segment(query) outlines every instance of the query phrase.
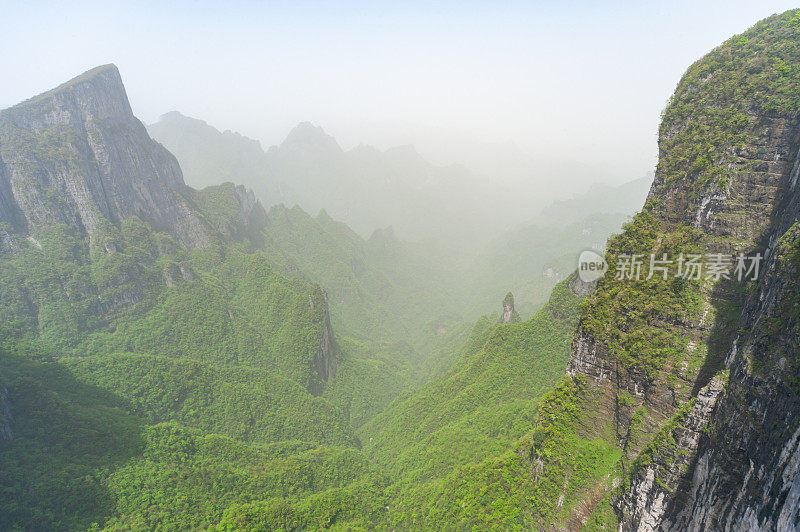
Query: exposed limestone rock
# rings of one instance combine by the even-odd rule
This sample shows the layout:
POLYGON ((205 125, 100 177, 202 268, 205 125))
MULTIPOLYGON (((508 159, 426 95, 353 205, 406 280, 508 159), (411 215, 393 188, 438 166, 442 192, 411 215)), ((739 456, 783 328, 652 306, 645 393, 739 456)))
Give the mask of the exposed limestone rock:
MULTIPOLYGON (((800 194, 793 184, 800 162, 798 158, 773 169, 777 174, 761 176, 771 184, 767 195, 758 187, 745 186, 730 209, 710 198, 697 222, 710 234, 720 230, 719 237, 751 238, 762 235, 769 244, 759 286, 746 303, 738 327, 740 335, 731 346, 725 363, 730 375, 730 383, 725 394, 714 400, 716 404, 711 416, 702 415, 691 419, 693 438, 676 437, 677 447, 633 480, 631 490, 617 502, 624 530, 793 530, 800 527, 800 394, 797 387, 798 350, 797 339, 800 328, 797 311, 800 294, 796 279, 800 274, 796 252, 800 238, 800 229, 795 223, 800 215, 800 194), (755 205, 773 215, 755 224, 749 222, 747 211, 739 202, 755 205), (743 229, 736 234, 726 221, 737 215, 743 229)), ((792 149, 778 150, 774 164, 784 153, 796 154, 800 135, 800 124, 786 120, 794 129, 791 135, 782 129, 779 137, 792 136, 792 149)), ((776 136, 768 125, 761 130, 765 138, 755 142, 769 145, 776 136)), ((710 404, 707 388, 697 395, 697 404, 710 404)))
POLYGON ((190 266, 186 264, 179 264, 172 262, 165 265, 163 272, 165 283, 167 287, 174 287, 183 282, 191 282, 195 280, 197 276, 190 266))
MULTIPOLYGON (((800 12, 794 11, 761 22, 746 35, 730 40, 690 68, 668 106, 659 136, 659 166, 646 206, 665 230, 685 224, 697 230, 706 252, 765 254, 758 283, 744 294, 748 297, 736 323, 740 301, 721 283, 706 285, 701 292, 702 316, 690 317, 686 323, 669 323, 688 342, 683 360, 676 356, 654 375, 637 374, 619 363, 611 354, 612 346, 602 344, 581 325, 575 335, 568 374, 587 376, 603 413, 615 428, 629 485, 612 500, 622 530, 790 530, 800 529, 800 389, 798 385, 800 321, 800 226, 796 225, 800 214, 800 116, 792 105, 765 107, 763 101, 779 101, 795 84, 784 85, 778 74, 771 82, 778 95, 767 94, 752 84, 753 64, 765 64, 784 54, 784 61, 796 61, 796 54, 787 52, 796 45, 798 32, 794 19, 800 12), (708 368, 684 363, 701 346, 708 347, 715 341, 716 360, 707 360, 708 368), (641 407, 645 415, 639 432, 648 436, 643 443, 631 436, 632 411, 641 407), (738 309, 723 335, 712 336, 722 326, 721 312, 738 309), (745 54, 737 47, 749 42, 760 43, 745 54), (702 153, 691 150, 704 142, 702 153), (726 82, 727 89, 715 93, 726 82)), ((663 326, 654 319, 645 326, 655 329, 663 326)))
POLYGON ((596 342, 594 338, 581 328, 579 328, 575 335, 573 343, 572 353, 567 365, 567 374, 573 377, 580 374, 590 377, 597 380, 609 379, 615 370, 615 365, 609 357, 603 344, 596 342))
POLYGON ((712 420, 713 429, 701 448, 697 465, 691 475, 689 495, 684 501, 674 503, 663 525, 674 530, 699 530, 711 528, 734 530, 794 530, 800 527, 800 391, 797 386, 797 372, 800 364, 797 340, 800 326, 797 310, 800 300, 798 252, 800 244, 800 227, 795 222, 800 212, 800 194, 795 190, 785 203, 775 234, 782 237, 770 239, 778 244, 771 248, 763 280, 745 305, 739 330, 747 332, 735 342, 726 361, 730 374, 730 385, 712 420))
POLYGON ((686 223, 699 228, 708 233, 742 242, 754 242, 767 232, 787 183, 787 178, 793 170, 797 153, 797 136, 800 129, 800 120, 796 117, 759 115, 751 113, 749 117, 750 124, 746 133, 753 140, 735 149, 731 149, 729 165, 735 176, 725 188, 711 186, 700 195, 683 186, 677 186, 669 181, 669 176, 657 172, 648 199, 660 198, 665 204, 660 211, 667 220, 674 223, 686 223))
POLYGON ((13 425, 14 421, 10 406, 9 395, 7 388, 3 387, 0 391, 0 441, 9 441, 14 438, 13 425))
POLYGON ((111 64, 92 70, 48 92, 0 112, 0 220, 32 232, 40 225, 62 223, 91 235, 102 218, 114 223, 135 215, 148 222, 154 229, 169 232, 186 247, 202 247, 210 243, 213 232, 194 212, 183 195, 188 191, 176 159, 159 144, 151 140, 142 124, 133 116, 118 70, 111 64))
POLYGON ((511 323, 515 323, 520 321, 519 315, 516 311, 514 305, 514 296, 510 291, 505 297, 503 301, 503 310, 501 318, 501 323, 506 324, 511 323))
POLYGON ((575 275, 568 278, 568 287, 576 296, 583 298, 592 294, 596 287, 596 281, 590 282, 584 282, 579 276, 575 275))
POLYGON ((256 199, 254 191, 241 185, 236 185, 234 189, 235 196, 239 205, 239 215, 246 229, 250 228, 253 224, 263 223, 266 219, 266 212, 260 202, 256 199))
POLYGON ((312 362, 312 369, 314 373, 309 389, 313 394, 318 395, 322 393, 325 383, 329 381, 335 377, 337 366, 337 360, 334 347, 333 338, 333 333, 331 327, 327 296, 320 288, 315 293, 309 296, 309 309, 321 311, 322 323, 319 345, 314 354, 312 362))
POLYGON ((632 475, 630 487, 616 503, 616 509, 622 517, 621 526, 623 530, 637 530, 643 532, 656 530, 662 521, 667 510, 667 505, 675 498, 684 475, 690 468, 702 435, 707 426, 725 384, 721 378, 715 378, 699 392, 695 400, 686 414, 679 413, 674 425, 665 429, 650 451, 649 461, 640 465, 632 475))

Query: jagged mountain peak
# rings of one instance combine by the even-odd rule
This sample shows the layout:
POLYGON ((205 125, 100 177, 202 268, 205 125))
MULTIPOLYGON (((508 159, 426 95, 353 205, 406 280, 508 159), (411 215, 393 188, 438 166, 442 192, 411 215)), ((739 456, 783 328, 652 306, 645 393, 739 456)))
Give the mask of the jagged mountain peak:
POLYGON ((322 127, 315 125, 307 121, 300 123, 291 130, 280 146, 283 149, 306 152, 342 152, 341 148, 333 136, 329 135, 322 127))
POLYGON ((205 121, 198 119, 189 117, 185 115, 179 111, 173 110, 174 111, 169 111, 160 115, 159 120, 162 121, 166 121, 186 119, 195 120, 199 122, 206 123, 205 121))
POLYGON ((119 71, 114 65, 104 65, 91 70, 47 92, 0 112, 0 219, 28 232, 54 224, 65 224, 78 233, 90 234, 105 221, 115 224, 136 215, 158 230, 170 233, 186 246, 201 247, 210 243, 213 231, 197 214, 183 195, 188 192, 178 162, 165 148, 150 138, 141 122, 134 117, 119 71))
POLYGON ((518 314, 515 309, 514 298, 512 292, 508 292, 505 297, 502 303, 503 310, 501 318, 501 323, 506 324, 520 321, 520 318, 518 314))
POLYGON ((175 110, 163 114, 159 117, 159 121, 155 124, 166 123, 180 123, 184 122, 202 127, 213 127, 204 120, 185 115, 179 111, 175 110))
POLYGON ((62 119, 66 117, 58 112, 69 106, 77 104, 81 106, 85 114, 93 119, 104 119, 113 116, 132 116, 132 112, 119 70, 114 64, 106 64, 94 68, 52 89, 31 98, 0 112, 9 118, 18 117, 30 113, 56 111, 62 119))
POLYGON ((390 242, 395 242, 399 241, 398 237, 397 237, 393 226, 388 226, 384 228, 379 228, 373 231, 369 238, 369 242, 379 242, 383 243, 390 242))
POLYGON ((743 33, 729 39, 689 67, 682 78, 663 113, 659 133, 659 161, 646 208, 664 220, 673 223, 686 223, 712 235, 748 243, 763 237, 768 228, 768 217, 774 214, 788 185, 797 152, 796 141, 800 97, 796 90, 800 77, 800 10, 792 10, 761 21, 743 33))

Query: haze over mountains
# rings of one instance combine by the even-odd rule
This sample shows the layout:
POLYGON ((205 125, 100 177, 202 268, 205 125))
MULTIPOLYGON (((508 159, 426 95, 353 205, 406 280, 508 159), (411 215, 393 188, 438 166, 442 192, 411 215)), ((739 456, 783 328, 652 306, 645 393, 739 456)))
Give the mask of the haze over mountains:
MULTIPOLYGON (((272 522, 287 518, 305 528, 322 518, 331 503, 338 518, 355 523, 372 523, 386 506, 386 450, 360 451, 368 437, 378 447, 398 429, 390 427, 409 414, 405 406, 373 425, 376 416, 426 382, 437 379, 432 397, 462 385, 514 404, 493 412, 474 410, 470 394, 455 396, 448 408, 465 409, 459 419, 476 427, 465 432, 446 425, 438 444, 447 450, 453 437, 475 439, 482 424, 514 424, 514 413, 536 404, 564 363, 577 300, 562 282, 560 296, 523 324, 508 288, 519 289, 518 305, 526 317, 544 305, 557 282, 568 275, 578 250, 618 227, 634 207, 625 201, 597 206, 607 214, 593 212, 590 199, 580 196, 553 206, 566 222, 557 230, 526 225, 493 240, 486 226, 490 208, 461 221, 432 207, 437 203, 464 213, 470 203, 485 207, 476 191, 485 185, 460 168, 435 168, 408 147, 382 152, 366 147, 345 152, 319 128, 301 123, 281 145, 265 152, 254 142, 179 116, 192 127, 175 137, 185 144, 180 161, 151 137, 132 113, 117 67, 104 65, 0 113, 0 310, 3 338, 0 348, 0 457, 7 493, 0 516, 2 527, 85 528, 102 521, 106 528, 200 526, 247 521, 252 511, 272 522), (411 235, 405 241, 391 227, 370 231, 367 239, 323 210, 315 217, 281 202, 265 210, 251 189, 222 181, 247 177, 275 202, 306 194, 309 202, 333 197, 344 214, 358 210, 365 228, 387 214, 411 235), (500 326, 516 327, 515 342, 531 343, 525 352, 508 351, 500 326), (235 506, 260 497, 276 501, 289 511, 235 506), (198 191, 184 181, 183 165, 212 184, 198 191), (470 194, 450 194, 466 183, 475 185, 470 194), (172 489, 187 503, 178 508, 172 489), (560 254, 572 259, 547 263, 560 254), (368 499, 366 515, 357 509, 368 499), (485 357, 500 357, 487 367, 485 357)), ((506 440, 486 440, 463 457, 511 443, 519 427, 506 440)), ((409 502, 442 482, 436 479, 419 490, 408 490, 409 502)), ((419 454, 415 437, 406 442, 408 457, 419 454)), ((439 472, 453 475, 461 459, 439 472)))
POLYGON ((486 185, 460 168, 436 168, 407 148, 381 151, 366 147, 345 151, 317 126, 301 124, 278 146, 264 151, 256 142, 173 113, 157 125, 164 144, 155 141, 134 114, 116 66, 98 67, 0 113, 0 530, 485 530, 800 530, 800 21, 800 8, 767 18, 728 40, 689 67, 662 115, 656 173, 617 187, 597 186, 540 210, 515 213, 517 225, 505 231, 489 219, 503 197, 497 189, 475 196, 486 185), (587 247, 602 251, 609 266, 646 256, 637 272, 611 269, 596 281, 584 282, 575 270, 575 256, 587 247), (698 275, 686 274, 683 257, 706 258, 698 275), (310 212, 291 202, 324 203, 329 196, 334 206, 310 212), (756 261, 757 268, 737 277, 735 260, 756 261), (360 232, 331 215, 334 211, 362 226, 360 232))
MULTIPOLYGON (((651 179, 646 176, 618 187, 596 184, 587 192, 551 203, 552 192, 542 190, 535 203, 467 172, 463 167, 439 167, 426 162, 410 145, 383 151, 364 145, 344 152, 333 137, 308 122, 296 126, 281 144, 262 151, 258 142, 230 131, 221 132, 204 122, 172 111, 147 128, 151 135, 178 157, 188 182, 200 187, 228 180, 252 187, 264 205, 298 206, 309 213, 324 211, 316 221, 324 226, 336 219, 359 233, 348 240, 390 236, 391 247, 410 249, 408 241, 417 243, 414 262, 450 296, 436 305, 463 319, 495 309, 497 296, 511 290, 516 294, 518 309, 528 317, 544 303, 556 282, 567 277, 573 271, 577 254, 584 249, 601 249, 606 239, 644 202, 651 179), (373 231, 391 226, 391 232, 373 236, 373 231)), ((284 221, 286 210, 271 209, 268 217, 284 221)), ((291 233, 292 225, 279 222, 291 233)))
POLYGON ((402 146, 382 151, 364 144, 347 151, 341 149, 336 140, 318 126, 305 122, 295 127, 281 144, 262 151, 258 142, 229 131, 221 132, 202 121, 172 111, 148 127, 149 132, 181 161, 189 183, 198 186, 218 183, 221 178, 252 187, 266 206, 282 203, 288 206, 298 205, 313 214, 323 209, 333 218, 344 222, 366 238, 375 229, 391 226, 400 237, 415 240, 440 240, 481 241, 525 220, 531 212, 543 207, 556 196, 542 185, 533 193, 520 193, 521 187, 513 194, 505 182, 494 182, 482 176, 476 176, 461 166, 436 166, 423 159, 412 146, 402 146))

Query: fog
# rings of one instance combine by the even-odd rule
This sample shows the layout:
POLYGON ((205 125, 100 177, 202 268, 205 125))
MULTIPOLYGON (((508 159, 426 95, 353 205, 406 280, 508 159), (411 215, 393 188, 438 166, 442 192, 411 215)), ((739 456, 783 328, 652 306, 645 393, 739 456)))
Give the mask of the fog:
POLYGON ((685 67, 732 34, 741 32, 756 20, 792 7, 792 2, 623 2, 607 5, 597 2, 509 2, 503 3, 413 2, 396 5, 385 2, 182 2, 138 2, 134 5, 106 2, 72 2, 68 12, 51 2, 5 3, 0 21, 0 68, 5 76, 0 88, 0 103, 10 105, 99 64, 114 62, 120 69, 137 116, 148 124, 172 109, 259 140, 264 147, 280 142, 291 128, 305 119, 321 126, 346 148, 365 143, 381 148, 413 143, 423 156, 438 164, 460 163, 489 179, 510 181, 516 186, 535 186, 542 179, 556 180, 564 196, 595 182, 617 184, 640 177, 655 167, 658 116, 685 67))

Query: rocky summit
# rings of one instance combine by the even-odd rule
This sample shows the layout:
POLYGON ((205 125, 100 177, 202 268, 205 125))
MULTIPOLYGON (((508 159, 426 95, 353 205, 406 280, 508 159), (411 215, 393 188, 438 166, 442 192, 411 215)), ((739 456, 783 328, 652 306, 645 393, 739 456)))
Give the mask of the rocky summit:
POLYGON ((183 244, 196 248, 209 245, 213 231, 193 211, 186 197, 187 191, 179 165, 169 152, 150 138, 141 122, 133 116, 118 69, 113 65, 106 65, 94 69, 52 90, 0 112, 0 219, 29 231, 41 225, 62 223, 91 235, 103 219, 114 224, 131 216, 137 216, 157 229, 171 233, 183 244))
POLYGON ((733 37, 689 68, 664 111, 659 140, 660 159, 644 212, 609 247, 615 260, 626 253, 673 254, 692 251, 763 257, 758 280, 704 278, 694 286, 651 282, 638 286, 608 277, 601 281, 579 326, 567 371, 574 379, 585 380, 600 397, 600 419, 614 427, 610 434, 626 456, 619 485, 609 496, 623 530, 786 530, 800 527, 799 427, 797 378, 798 286, 796 282, 800 207, 797 184, 800 168, 799 73, 800 29, 797 10, 762 21, 743 34, 733 37))
POLYGON ((506 194, 459 167, 431 166, 412 147, 345 150, 318 126, 303 122, 279 145, 264 151, 258 142, 172 112, 150 128, 181 160, 155 141, 132 113, 117 67, 104 65, 0 113, 0 501, 0 530, 616 530, 621 531, 800 530, 800 9, 763 19, 690 65, 663 111, 658 140, 658 161, 646 201, 642 179, 617 187, 594 187, 490 238, 517 203, 493 202, 506 194), (597 275, 581 278, 575 260, 589 255, 597 275), (254 190, 230 181, 239 175, 253 181, 254 190), (397 232, 376 220, 404 221, 397 232), (634 197, 642 209, 628 218, 634 197), (295 193, 299 205, 280 204, 295 193))

